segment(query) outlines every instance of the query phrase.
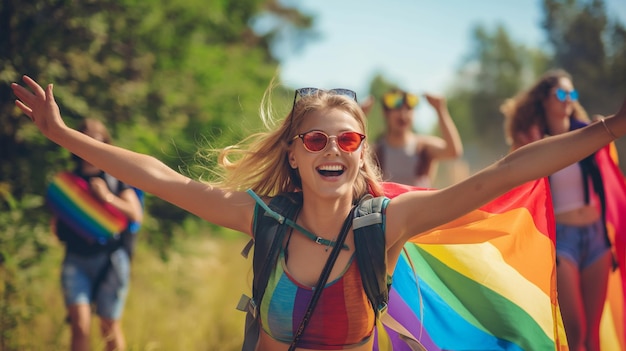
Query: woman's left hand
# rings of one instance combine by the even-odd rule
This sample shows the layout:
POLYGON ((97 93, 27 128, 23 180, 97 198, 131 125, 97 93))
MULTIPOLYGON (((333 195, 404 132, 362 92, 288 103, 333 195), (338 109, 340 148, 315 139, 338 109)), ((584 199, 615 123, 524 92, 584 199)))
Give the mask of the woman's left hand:
POLYGON ((14 82, 11 87, 18 99, 15 102, 16 106, 22 110, 35 124, 42 133, 50 139, 54 139, 53 137, 55 133, 67 127, 62 119, 57 103, 53 95, 53 85, 49 84, 45 90, 34 80, 28 76, 24 76, 23 80, 32 92, 14 82))

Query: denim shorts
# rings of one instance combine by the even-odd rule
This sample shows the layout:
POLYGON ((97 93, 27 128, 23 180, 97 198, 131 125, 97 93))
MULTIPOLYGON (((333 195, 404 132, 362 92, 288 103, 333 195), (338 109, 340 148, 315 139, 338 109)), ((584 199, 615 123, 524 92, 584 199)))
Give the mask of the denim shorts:
POLYGON ((586 226, 571 226, 556 223, 556 250, 558 258, 565 258, 575 263, 581 271, 592 264, 610 249, 605 237, 602 219, 586 226))
POLYGON ((124 249, 120 248, 109 255, 105 252, 89 256, 83 256, 73 253, 67 253, 63 262, 61 276, 61 282, 66 306, 77 304, 94 304, 96 308, 96 314, 107 319, 117 320, 121 317, 128 292, 130 271, 130 261, 128 255, 124 249), (93 285, 99 275, 108 263, 110 258, 110 267, 103 277, 94 299, 91 294, 93 285))

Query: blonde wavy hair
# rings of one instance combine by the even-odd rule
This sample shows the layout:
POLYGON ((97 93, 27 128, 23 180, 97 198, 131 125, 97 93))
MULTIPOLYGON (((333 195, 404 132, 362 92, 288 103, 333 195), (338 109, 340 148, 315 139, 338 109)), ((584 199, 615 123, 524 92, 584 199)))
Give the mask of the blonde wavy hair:
MULTIPOLYGON (((522 92, 516 96, 507 100, 499 107, 505 118, 504 125, 505 137, 508 145, 517 145, 521 142, 517 138, 522 134, 527 133, 533 126, 537 126, 544 134, 548 134, 547 118, 543 104, 545 99, 549 98, 551 93, 551 89, 556 86, 561 78, 566 78, 573 82, 572 76, 563 69, 554 69, 543 74, 536 83, 527 90, 522 92)), ((583 122, 589 122, 588 115, 582 106, 578 101, 573 101, 573 111, 570 117, 583 122)))
MULTIPOLYGON (((322 90, 315 94, 300 97, 295 103, 292 110, 279 124, 277 128, 273 128, 277 123, 272 113, 271 96, 274 84, 270 84, 263 97, 260 110, 260 116, 267 131, 253 134, 243 140, 239 143, 222 149, 218 158, 218 164, 222 169, 224 178, 215 184, 225 189, 238 191, 251 189, 259 195, 272 197, 281 193, 301 191, 301 180, 297 172, 290 167, 288 160, 288 151, 291 146, 293 137, 298 133, 303 120, 313 112, 328 109, 337 109, 348 113, 356 119, 362 132, 366 132, 366 116, 356 101, 349 97, 322 90)), ((372 150, 365 139, 362 145, 363 159, 363 165, 353 186, 353 201, 358 201, 364 194, 371 193, 375 196, 383 196, 380 171, 376 164, 372 150)))

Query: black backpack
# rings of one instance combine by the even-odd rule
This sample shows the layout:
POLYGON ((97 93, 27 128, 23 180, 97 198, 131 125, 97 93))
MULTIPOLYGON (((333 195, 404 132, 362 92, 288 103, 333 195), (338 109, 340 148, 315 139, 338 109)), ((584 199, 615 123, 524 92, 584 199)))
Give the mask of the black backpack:
MULTIPOLYGON (((254 350, 259 336, 260 328, 258 310, 264 294, 270 274, 277 261, 283 240, 289 226, 295 226, 294 220, 302 205, 302 193, 287 193, 274 197, 267 206, 254 192, 248 191, 257 201, 253 224, 253 231, 255 238, 251 240, 242 251, 242 255, 247 258, 250 249, 254 244, 252 298, 243 294, 236 309, 246 312, 245 336, 242 351, 254 350)), ((383 221, 383 208, 386 197, 374 197, 367 195, 360 202, 356 209, 353 224, 355 239, 355 251, 365 291, 378 317, 386 311, 391 283, 391 277, 386 274, 387 256, 385 246, 385 235, 382 227, 383 221)))

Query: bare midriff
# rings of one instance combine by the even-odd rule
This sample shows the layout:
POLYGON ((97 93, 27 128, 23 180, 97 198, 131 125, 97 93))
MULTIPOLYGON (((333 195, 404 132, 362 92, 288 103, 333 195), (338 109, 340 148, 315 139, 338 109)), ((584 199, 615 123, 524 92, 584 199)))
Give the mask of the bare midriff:
POLYGON ((595 222, 599 219, 601 215, 599 210, 595 206, 587 205, 582 207, 569 211, 561 213, 555 215, 555 219, 557 223, 566 225, 575 226, 583 226, 588 225, 595 222))

